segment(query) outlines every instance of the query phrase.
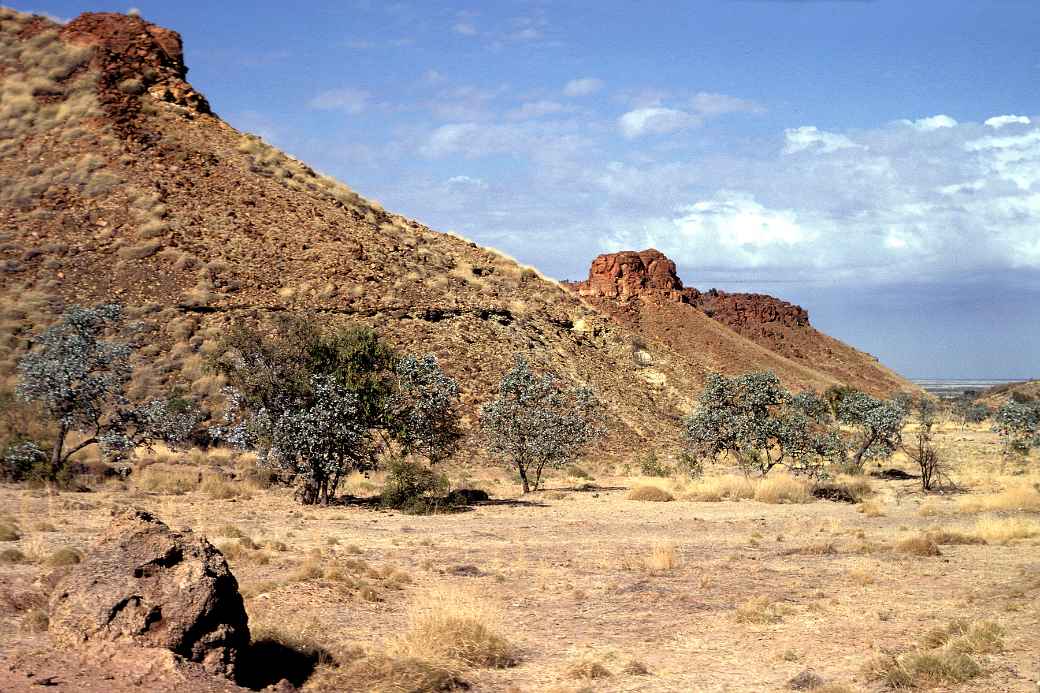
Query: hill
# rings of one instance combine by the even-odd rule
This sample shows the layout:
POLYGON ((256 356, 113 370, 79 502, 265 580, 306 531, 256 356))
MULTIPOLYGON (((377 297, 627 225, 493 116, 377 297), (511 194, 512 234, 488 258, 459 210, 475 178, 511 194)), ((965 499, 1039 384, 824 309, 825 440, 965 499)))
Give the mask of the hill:
MULTIPOLYGON (((401 351, 434 352, 448 372, 461 382, 468 424, 517 353, 572 380, 591 383, 608 407, 610 436, 603 449, 605 456, 674 443, 679 416, 690 409, 707 369, 775 368, 792 387, 824 386, 838 379, 785 355, 777 354, 682 303, 667 304, 665 311, 681 311, 680 331, 628 324, 603 302, 580 296, 498 252, 394 214, 251 135, 240 133, 213 113, 207 99, 187 82, 180 35, 134 16, 87 12, 65 25, 4 9, 0 15, 0 276, 0 380, 7 389, 13 385, 14 367, 30 336, 69 304, 119 300, 145 328, 132 395, 142 397, 182 385, 215 416, 221 405, 221 379, 204 371, 203 362, 231 319, 259 320, 282 311, 301 311, 329 321, 358 321, 372 326, 401 351), (650 368, 636 351, 653 355, 650 368)), ((895 378, 861 381, 876 389, 904 385, 895 378)), ((649 324, 666 315, 647 314, 649 324)))
POLYGON ((638 252, 630 251, 601 255, 593 261, 587 280, 567 285, 598 310, 647 340, 663 343, 701 369, 735 373, 753 369, 772 368, 790 387, 823 389, 832 384, 847 384, 877 395, 886 395, 898 390, 918 390, 914 385, 881 364, 874 358, 814 329, 804 308, 764 294, 735 294, 712 290, 704 292, 683 285, 673 262, 654 248, 638 252))
POLYGON ((1022 382, 1014 382, 993 386, 979 393, 976 399, 994 408, 998 408, 1010 398, 1014 398, 1020 401, 1040 401, 1040 379, 1022 382))

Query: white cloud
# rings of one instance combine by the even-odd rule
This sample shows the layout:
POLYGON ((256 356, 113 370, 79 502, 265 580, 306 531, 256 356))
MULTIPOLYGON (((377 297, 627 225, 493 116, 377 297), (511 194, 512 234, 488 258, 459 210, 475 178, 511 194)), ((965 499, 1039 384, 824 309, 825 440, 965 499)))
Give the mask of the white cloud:
POLYGON ((966 142, 964 148, 968 151, 982 155, 980 161, 986 172, 1004 180, 1012 182, 1021 190, 1029 190, 1040 181, 1040 129, 1033 129, 1023 134, 1002 136, 988 136, 966 142))
POLYGON ((512 110, 506 116, 512 119, 525 120, 555 114, 563 113, 570 110, 567 106, 551 100, 541 100, 523 103, 520 107, 512 110))
POLYGON ((478 34, 478 30, 471 22, 462 21, 453 25, 452 30, 456 33, 465 36, 474 36, 478 34))
POLYGON ((690 100, 694 111, 707 117, 719 116, 730 113, 743 112, 758 114, 765 112, 765 108, 756 102, 720 93, 699 92, 690 100))
POLYGON ((453 187, 466 189, 485 190, 488 188, 488 184, 482 179, 463 175, 459 175, 448 178, 446 182, 448 186, 453 187))
POLYGON ((957 126, 958 122, 951 117, 943 114, 936 115, 915 120, 901 120, 900 123, 911 126, 920 131, 930 131, 945 128, 952 128, 957 126))
POLYGON ((1001 115, 989 118, 983 122, 985 125, 993 128, 998 129, 1006 125, 1015 124, 1020 124, 1027 125, 1031 123, 1030 118, 1026 116, 1012 115, 1001 115))
POLYGON ((309 104, 310 108, 321 110, 340 110, 352 114, 358 114, 364 111, 369 104, 371 96, 367 91, 353 88, 342 88, 325 91, 310 100, 309 104))
POLYGON ((600 90, 604 86, 604 82, 597 78, 587 77, 572 80, 566 83, 563 89, 563 94, 569 97, 577 97, 590 95, 600 90))
POLYGON ((835 133, 820 130, 813 125, 784 130, 785 141, 784 154, 793 154, 808 149, 824 153, 829 153, 843 149, 856 148, 863 148, 863 145, 857 144, 847 136, 835 133))
POLYGON ((625 137, 631 139, 650 134, 666 134, 698 125, 701 119, 683 111, 658 106, 654 107, 640 108, 627 112, 620 117, 618 123, 622 133, 625 137))

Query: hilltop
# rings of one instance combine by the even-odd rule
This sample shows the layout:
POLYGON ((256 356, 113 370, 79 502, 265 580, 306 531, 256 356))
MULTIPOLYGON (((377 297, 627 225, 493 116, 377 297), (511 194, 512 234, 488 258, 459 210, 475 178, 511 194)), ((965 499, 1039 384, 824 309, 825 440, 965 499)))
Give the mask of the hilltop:
POLYGON ((902 389, 914 391, 918 388, 879 363, 877 359, 816 330, 810 323, 808 312, 801 307, 764 294, 727 293, 713 289, 705 292, 685 286, 677 274, 675 263, 654 248, 638 252, 630 251, 600 255, 593 261, 587 280, 567 284, 574 293, 649 343, 662 343, 700 369, 716 370, 728 373, 767 368, 773 370, 791 387, 823 389, 834 384, 847 384, 880 396, 902 389))
POLYGON ((221 404, 222 379, 204 371, 202 363, 231 319, 261 320, 274 313, 298 310, 328 321, 358 321, 372 326, 399 350, 436 353, 446 371, 462 382, 467 424, 518 352, 571 380, 591 383, 606 404, 611 434, 602 452, 608 456, 650 446, 666 449, 674 443, 679 417, 690 409, 706 372, 774 368, 792 388, 823 387, 841 380, 881 393, 909 385, 861 354, 803 325, 764 321, 737 295, 705 294, 692 303, 642 295, 622 308, 599 296, 577 293, 500 253, 388 211, 300 161, 225 123, 189 82, 179 34, 130 15, 88 12, 65 25, 4 9, 0 17, 0 241, 3 341, 0 345, 0 382, 11 388, 15 364, 29 337, 69 304, 119 300, 147 330, 131 394, 140 398, 181 384, 215 416, 221 404), (813 362, 830 348, 826 368, 813 362))

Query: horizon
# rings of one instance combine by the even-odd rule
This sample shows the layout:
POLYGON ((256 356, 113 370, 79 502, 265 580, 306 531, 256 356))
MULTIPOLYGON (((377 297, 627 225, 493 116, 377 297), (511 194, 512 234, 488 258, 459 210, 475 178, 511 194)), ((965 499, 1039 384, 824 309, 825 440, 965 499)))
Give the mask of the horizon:
POLYGON ((770 294, 808 309, 813 326, 872 355, 909 379, 1019 380, 1035 377, 1035 348, 1040 335, 1040 106, 1040 52, 1029 32, 1040 18, 1036 3, 999 4, 751 0, 698 4, 664 3, 634 12, 628 3, 508 2, 488 8, 466 3, 312 3, 287 13, 283 5, 73 1, 11 2, 14 8, 67 20, 82 12, 139 9, 144 18, 182 34, 190 80, 232 126, 250 131, 399 213, 503 251, 557 279, 581 279, 598 253, 655 246, 674 260, 686 286, 770 294))

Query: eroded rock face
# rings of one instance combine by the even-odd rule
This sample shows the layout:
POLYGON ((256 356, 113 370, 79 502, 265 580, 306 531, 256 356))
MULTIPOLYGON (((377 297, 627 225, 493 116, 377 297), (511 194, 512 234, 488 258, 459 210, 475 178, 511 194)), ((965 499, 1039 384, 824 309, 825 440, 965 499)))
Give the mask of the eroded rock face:
POLYGON ((247 617, 238 585, 222 554, 203 537, 189 531, 175 532, 148 512, 130 509, 114 515, 113 522, 87 557, 56 585, 50 604, 50 636, 56 645, 74 648, 91 642, 108 642, 166 649, 202 665, 207 672, 233 677, 237 656, 249 643, 247 617))
POLYGON ((692 287, 685 287, 676 273, 675 263, 655 248, 641 251, 626 251, 601 255, 593 261, 587 280, 569 285, 582 296, 594 299, 606 298, 621 302, 637 299, 660 300, 690 304, 715 319, 740 332, 770 324, 798 327, 809 325, 808 313, 801 307, 767 295, 722 292, 714 289, 703 293, 692 287))
POLYGON ((193 112, 210 113, 210 107, 204 96, 193 89, 186 79, 188 69, 184 63, 182 40, 177 32, 149 23, 138 17, 115 13, 83 13, 62 28, 60 33, 63 40, 76 44, 93 46, 95 50, 93 64, 101 73, 101 95, 112 116, 115 110, 134 110, 135 86, 130 82, 137 82, 155 98, 177 104, 193 112))

